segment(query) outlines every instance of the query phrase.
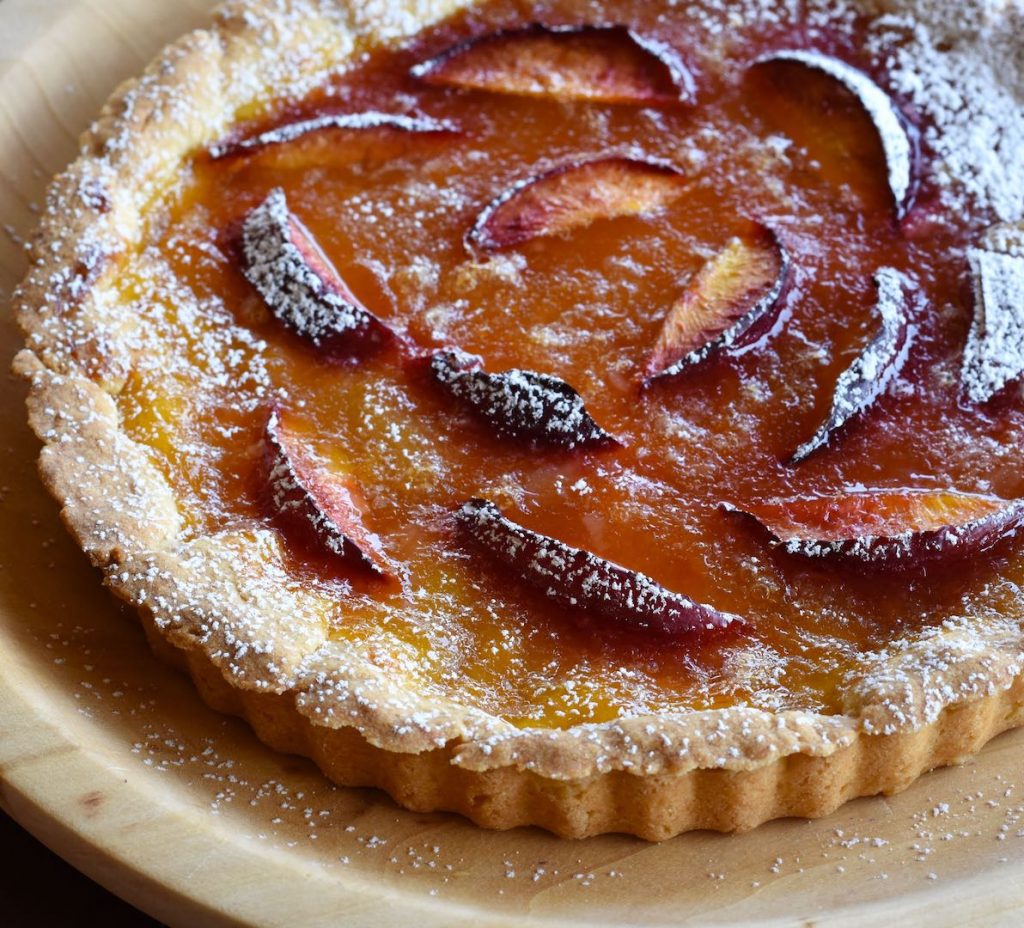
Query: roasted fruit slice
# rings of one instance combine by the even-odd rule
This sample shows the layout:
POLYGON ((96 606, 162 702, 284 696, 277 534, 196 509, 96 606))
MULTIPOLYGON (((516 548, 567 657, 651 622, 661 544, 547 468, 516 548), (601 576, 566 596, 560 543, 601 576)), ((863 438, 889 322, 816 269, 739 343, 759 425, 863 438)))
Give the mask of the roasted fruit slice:
POLYGON ((911 303, 921 298, 913 283, 906 276, 891 268, 880 268, 874 279, 878 294, 876 308, 882 324, 877 334, 850 366, 838 378, 829 415, 813 436, 793 453, 788 463, 796 464, 827 445, 835 432, 869 408, 888 387, 902 368, 907 358, 916 328, 909 323, 908 312, 911 303))
POLYGON ((561 606, 590 612, 624 626, 664 635, 680 635, 721 630, 744 623, 740 617, 718 611, 665 588, 649 577, 524 527, 506 518, 492 501, 472 498, 462 506, 456 517, 461 529, 472 543, 527 584, 538 589, 561 606))
POLYGON ((645 214, 667 206, 684 192, 684 179, 680 170, 667 162, 622 156, 612 156, 589 160, 568 162, 544 173, 526 178, 505 192, 484 209, 467 236, 467 246, 486 252, 510 247, 538 237, 565 234, 587 226, 598 220, 645 214))
POLYGON ((831 495, 771 499, 738 507, 724 502, 725 509, 751 516, 767 529, 787 552, 813 557, 850 558, 882 566, 911 566, 942 556, 976 554, 1017 531, 1024 519, 1024 500, 1007 501, 996 497, 948 490, 910 489, 849 490, 831 495))
POLYGON ((748 236, 734 238, 700 270, 685 293, 670 309, 646 366, 646 385, 657 379, 673 376, 722 349, 744 347, 764 335, 774 317, 773 309, 778 305, 788 277, 791 260, 774 233, 758 223, 748 236))
POLYGON ((911 206, 916 179, 914 175, 918 156, 917 134, 890 97, 866 74, 838 59, 815 51, 797 50, 779 50, 759 58, 752 66, 760 70, 770 70, 777 91, 788 99, 789 107, 773 107, 772 116, 784 122, 784 128, 798 144, 806 146, 822 163, 822 171, 839 183, 857 183, 857 176, 883 169, 898 218, 902 218, 911 206), (858 120, 843 118, 843 108, 836 98, 836 90, 853 98, 874 128, 873 136, 864 132, 858 120))
POLYGON ((961 388, 968 400, 977 403, 985 403, 1011 381, 1017 379, 1024 371, 1024 223, 997 225, 988 230, 977 247, 968 250, 974 295, 974 315, 963 354, 961 373, 961 388))
POLYGON ((365 526, 353 483, 347 476, 332 472, 316 460, 307 450, 300 439, 285 427, 278 412, 274 409, 268 418, 264 437, 270 504, 275 515, 315 546, 354 565, 360 566, 379 577, 393 576, 391 565, 383 552, 378 537, 365 526))
POLYGON ((524 96, 642 106, 663 106, 693 101, 695 91, 693 77, 676 52, 667 45, 643 37, 620 25, 552 26, 534 24, 522 29, 494 33, 460 44, 413 68, 412 75, 433 85, 524 96))
POLYGON ((394 337, 392 331, 357 300, 304 225, 289 210, 284 192, 278 187, 245 218, 242 231, 243 273, 260 294, 275 317, 296 333, 329 352, 347 354, 365 350, 394 337))
POLYGON ((572 387, 556 376, 516 369, 490 375, 482 370, 482 359, 456 349, 447 349, 435 353, 430 359, 430 373, 446 391, 466 404, 500 436, 541 446, 567 448, 602 448, 619 446, 620 442, 596 423, 588 413, 581 397, 572 387))
MULTIPOLYGON (((453 136, 459 133, 459 127, 454 123, 425 116, 412 116, 371 111, 351 114, 330 114, 281 125, 249 137, 225 140, 210 147, 209 156, 215 160, 259 153, 302 138, 307 146, 315 140, 315 147, 324 149, 325 153, 343 153, 353 160, 386 160, 409 150, 413 140, 453 136)), ((307 149, 300 157, 300 163, 308 162, 311 154, 307 149)))

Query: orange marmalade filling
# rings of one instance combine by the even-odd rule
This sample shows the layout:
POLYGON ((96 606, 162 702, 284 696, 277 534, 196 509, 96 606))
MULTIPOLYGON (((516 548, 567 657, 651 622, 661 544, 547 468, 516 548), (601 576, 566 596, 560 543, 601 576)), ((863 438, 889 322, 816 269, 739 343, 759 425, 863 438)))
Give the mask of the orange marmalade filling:
POLYGON ((981 409, 961 402, 957 378, 972 307, 964 249, 985 223, 935 209, 925 156, 916 207, 898 221, 875 128, 863 109, 810 77, 786 87, 750 63, 771 49, 801 47, 840 57, 885 83, 878 66, 858 52, 858 26, 845 35, 805 34, 797 23, 765 34, 700 35, 675 5, 637 0, 522 4, 499 0, 420 35, 405 48, 373 52, 307 101, 274 105, 245 134, 328 113, 380 112, 425 115, 459 125, 452 137, 405 141, 382 158, 360 145, 332 145, 313 134, 231 159, 197 153, 186 186, 153 215, 149 243, 200 310, 186 312, 171 294, 147 297, 145 282, 126 280, 125 291, 160 304, 161 324, 200 372, 197 378, 139 368, 118 399, 130 435, 153 448, 197 533, 248 524, 276 526, 267 511, 261 446, 269 408, 279 406, 311 455, 358 486, 365 518, 401 579, 390 586, 283 536, 293 577, 328 602, 332 633, 424 690, 442 693, 524 725, 563 727, 637 712, 742 705, 840 711, 843 681, 865 653, 953 616, 1002 609, 1024 577, 1015 541, 931 571, 868 572, 785 552, 719 505, 860 487, 954 488, 1012 499, 1024 495, 1019 457, 1024 421, 1016 396, 981 409), (518 368, 556 375, 577 389, 594 419, 621 441, 621 447, 558 450, 502 438, 388 349, 347 360, 328 357, 278 323, 240 269, 237 242, 241 222, 277 187, 364 306, 423 349, 452 346, 481 356, 489 373, 518 368), (646 107, 434 87, 409 71, 460 40, 530 23, 621 23, 677 51, 696 76, 693 102, 646 107), (453 513, 474 496, 494 501, 514 521, 652 577, 667 588, 747 620, 739 634, 659 638, 559 606, 468 549, 455 530, 453 513), (639 389, 666 314, 707 261, 748 228, 752 217, 780 232, 792 261, 790 282, 773 329, 740 353, 708 359, 678 377, 639 389), (662 159, 682 171, 685 192, 665 207, 482 253, 467 249, 464 239, 484 207, 519 181, 554 167, 612 153, 662 159), (864 413, 799 465, 784 462, 827 416, 836 381, 877 331, 875 272, 884 266, 911 276, 923 298, 909 358, 891 387, 864 413), (202 350, 203 333, 230 323, 256 334, 231 349, 259 372, 251 377, 225 376, 221 359, 202 350))

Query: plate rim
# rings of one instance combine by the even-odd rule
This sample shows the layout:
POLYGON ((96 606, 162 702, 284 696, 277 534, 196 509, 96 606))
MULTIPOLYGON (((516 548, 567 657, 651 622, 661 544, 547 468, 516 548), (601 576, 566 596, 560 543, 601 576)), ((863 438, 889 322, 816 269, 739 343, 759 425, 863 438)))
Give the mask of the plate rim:
MULTIPOLYGON (((483 912, 455 899, 430 900, 346 873, 319 867, 307 857, 256 846, 240 835, 225 843, 226 830, 213 825, 201 832, 182 802, 154 801, 154 789, 145 777, 121 777, 98 750, 77 740, 61 718, 10 626, 20 618, 0 603, 0 784, 0 808, 43 843, 96 882, 143 911, 167 923, 211 928, 230 925, 374 926, 400 919, 424 928, 462 924, 493 928, 529 924, 549 926, 580 924, 574 919, 483 912), (195 892, 191 882, 195 866, 166 853, 157 862, 138 854, 138 836, 122 826, 128 821, 144 820, 152 831, 152 844, 173 835, 196 842, 196 850, 215 860, 219 881, 249 888, 244 895, 233 889, 230 899, 195 892), (118 794, 117 813, 88 819, 88 829, 71 813, 77 800, 68 786, 85 783, 118 794), (294 895, 279 892, 282 879, 303 881, 307 906, 297 912, 294 895), (57 757, 62 776, 48 776, 57 757), (386 900, 386 917, 377 909, 386 900)), ((889 899, 843 907, 824 914, 832 926, 890 924, 893 917, 929 914, 932 925, 999 924, 1002 917, 1024 910, 1024 859, 1019 865, 974 876, 972 897, 964 901, 961 880, 889 899)), ((131 6, 134 18, 160 17, 160 0, 1 0, 0 5, 0 100, 16 98, 20 64, 31 68, 44 43, 66 30, 71 19, 90 13, 113 33, 117 10, 131 6)), ((771 928, 808 923, 806 915, 765 921, 713 922, 718 926, 771 928)), ((0 133, 0 165, 10 148, 32 138, 27 129, 24 133, 0 133)), ((179 0, 197 11, 212 9, 218 0, 179 0)), ((18 385, 2 393, 8 401, 20 402, 25 392, 18 385)), ((20 127, 7 109, 0 109, 0 126, 20 127)), ((6 186, 0 185, 0 205, 9 200, 6 186)), ((144 58, 132 47, 140 71, 144 58)), ((53 121, 73 141, 74 133, 53 121)))

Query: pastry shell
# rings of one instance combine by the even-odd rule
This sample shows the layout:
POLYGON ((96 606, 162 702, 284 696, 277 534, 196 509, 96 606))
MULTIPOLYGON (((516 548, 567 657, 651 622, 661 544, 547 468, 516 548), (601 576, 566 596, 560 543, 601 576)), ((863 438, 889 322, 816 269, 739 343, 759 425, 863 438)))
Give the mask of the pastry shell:
POLYGON ((842 715, 738 708, 640 716, 557 731, 518 728, 476 708, 416 691, 326 635, 325 617, 287 581, 278 536, 259 525, 197 536, 187 527, 170 485, 146 451, 123 431, 114 399, 131 369, 131 319, 112 294, 120 257, 142 241, 148 204, 175 184, 183 163, 269 99, 302 95, 369 46, 397 41, 466 5, 458 0, 376 0, 346 3, 252 0, 222 6, 209 29, 192 33, 164 50, 140 78, 120 87, 82 139, 79 158, 52 183, 29 274, 15 296, 26 345, 14 367, 31 384, 28 403, 31 425, 43 443, 39 469, 71 532, 116 594, 136 608, 155 654, 188 672, 210 706, 246 718, 260 738, 275 749, 309 756, 338 784, 384 788, 399 804, 418 811, 454 810, 489 828, 534 824, 571 838, 622 831, 656 841, 692 829, 743 830, 780 816, 821 817, 856 796, 900 791, 929 768, 961 762, 1000 732, 1024 723, 1024 603, 1014 615, 963 617, 881 651, 846 687, 842 715))

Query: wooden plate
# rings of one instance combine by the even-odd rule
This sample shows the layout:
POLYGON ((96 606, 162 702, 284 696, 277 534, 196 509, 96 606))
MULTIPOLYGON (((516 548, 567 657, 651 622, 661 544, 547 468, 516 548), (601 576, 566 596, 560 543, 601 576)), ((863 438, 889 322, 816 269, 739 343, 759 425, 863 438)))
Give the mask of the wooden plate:
MULTIPOLYGON (((187 681, 152 658, 137 627, 117 607, 66 535, 34 472, 37 444, 24 425, 23 388, 10 377, 0 379, 0 802, 17 820, 87 874, 161 920, 177 925, 419 925, 724 925, 894 925, 1020 924, 1024 915, 1024 731, 1003 736, 966 767, 931 774, 899 797, 856 801, 822 822, 775 822, 746 835, 690 834, 657 846, 619 835, 570 843, 529 828, 506 833, 484 832, 453 816, 410 814, 373 791, 335 789, 306 761, 277 754, 259 744, 244 725, 205 709, 187 681)), ((29 234, 47 179, 75 154, 75 138, 119 80, 136 72, 164 43, 207 19, 208 0, 4 0, 0 5, 0 290, 5 298, 25 270, 20 238, 29 234)), ((0 328, 0 364, 6 370, 20 339, 6 310, 0 328)))

